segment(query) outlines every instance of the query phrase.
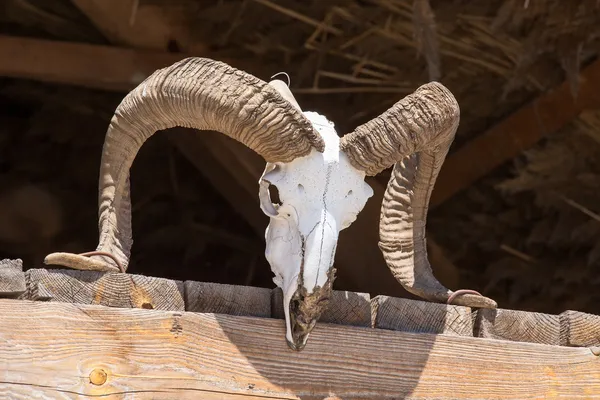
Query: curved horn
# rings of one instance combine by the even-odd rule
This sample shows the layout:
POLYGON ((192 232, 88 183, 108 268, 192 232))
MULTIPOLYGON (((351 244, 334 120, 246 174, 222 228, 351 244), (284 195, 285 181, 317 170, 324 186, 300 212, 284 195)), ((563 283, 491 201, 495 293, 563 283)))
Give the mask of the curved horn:
MULTIPOLYGON (((432 82, 420 87, 413 93, 405 97, 379 116, 360 126, 341 139, 340 146, 354 166, 370 175, 374 175, 395 164, 385 192, 381 210, 379 246, 392 273, 405 289, 414 294, 431 301, 447 302, 459 294, 444 287, 435 277, 428 260, 425 237, 426 219, 429 201, 436 179, 454 138, 459 123, 460 113, 459 105, 450 91, 440 83, 432 82)), ((484 296, 473 294, 464 294, 456 299, 455 304, 477 307, 496 308, 496 302, 484 296)))
POLYGON ((129 93, 125 97, 117 108, 107 131, 102 154, 99 188, 99 226, 100 236, 97 251, 90 254, 94 258, 82 259, 83 255, 64 253, 52 253, 45 258, 45 264, 56 264, 81 269, 114 270, 120 263, 124 270, 128 264, 132 242, 131 233, 131 209, 129 189, 129 170, 142 144, 157 131, 177 126, 218 131, 244 144, 259 154, 268 162, 287 162, 307 154, 314 148, 322 152, 324 148, 324 142, 307 118, 282 96, 276 88, 253 76, 223 63, 209 59, 189 57, 170 66, 156 71, 129 93), (106 253, 112 254, 117 260, 106 257, 106 253))

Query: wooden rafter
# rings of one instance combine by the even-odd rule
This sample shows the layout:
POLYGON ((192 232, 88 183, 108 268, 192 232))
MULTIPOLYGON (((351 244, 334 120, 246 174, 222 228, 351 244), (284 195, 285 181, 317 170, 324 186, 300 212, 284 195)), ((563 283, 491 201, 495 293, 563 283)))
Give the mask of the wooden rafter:
POLYGON ((176 42, 178 48, 185 52, 196 53, 206 52, 206 47, 201 43, 195 42, 185 34, 184 27, 178 24, 168 24, 166 18, 160 7, 146 4, 140 5, 140 0, 70 0, 74 5, 87 16, 103 35, 113 43, 141 49, 166 50, 172 42, 176 42))
POLYGON ((579 93, 576 99, 572 97, 569 81, 565 81, 558 86, 544 93, 528 104, 518 110, 502 121, 449 155, 442 168, 431 198, 431 208, 438 206, 454 195, 488 174, 495 168, 512 159, 534 145, 542 138, 559 130, 573 120, 585 109, 600 106, 600 61, 595 61, 581 71, 579 93))
POLYGON ((162 68, 182 59, 185 55, 162 52, 139 51, 107 46, 92 46, 85 44, 25 38, 0 35, 0 72, 2 76, 30 79, 46 82, 81 86, 89 88, 122 92, 130 90, 157 69, 162 68))

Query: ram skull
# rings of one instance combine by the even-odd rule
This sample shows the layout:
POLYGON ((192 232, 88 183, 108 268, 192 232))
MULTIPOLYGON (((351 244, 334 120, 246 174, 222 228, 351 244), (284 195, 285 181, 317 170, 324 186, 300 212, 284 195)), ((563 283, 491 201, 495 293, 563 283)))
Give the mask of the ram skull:
POLYGON ((364 179, 394 165, 384 197, 381 214, 379 246, 392 273, 405 289, 430 301, 443 302, 453 300, 456 305, 496 308, 496 302, 478 294, 458 294, 447 289, 434 278, 427 256, 425 241, 425 225, 428 203, 437 175, 455 135, 459 119, 459 107, 454 97, 444 86, 436 82, 425 84, 383 113, 340 139, 331 122, 315 112, 303 112, 287 87, 280 81, 265 82, 251 75, 214 60, 192 57, 156 71, 125 96, 117 108, 107 131, 102 154, 99 187, 99 243, 95 252, 77 254, 60 252, 47 255, 44 263, 85 270, 126 272, 132 244, 129 172, 136 155, 144 142, 159 130, 179 126, 220 132, 246 145, 264 158, 267 164, 258 184, 261 209, 271 218, 266 233, 266 256, 274 274, 274 281, 283 291, 287 341, 290 348, 300 350, 305 347, 309 335, 324 309, 331 294, 335 272, 334 257, 340 231, 351 225, 373 192, 364 179), (273 204, 269 195, 269 185, 277 187, 282 204, 273 204))

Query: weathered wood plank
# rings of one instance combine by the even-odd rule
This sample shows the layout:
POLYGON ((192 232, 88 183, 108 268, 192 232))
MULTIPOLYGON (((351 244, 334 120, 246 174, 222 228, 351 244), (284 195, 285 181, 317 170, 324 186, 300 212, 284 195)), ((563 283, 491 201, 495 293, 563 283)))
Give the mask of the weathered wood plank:
POLYGON ((31 269, 26 272, 27 292, 23 297, 30 300, 44 301, 48 300, 52 301, 85 304, 98 304, 112 307, 156 309, 176 311, 185 311, 183 282, 139 275, 116 273, 107 273, 94 271, 62 270, 31 269))
POLYGON ((600 398, 600 360, 587 348, 563 347, 445 335, 419 334, 325 324, 316 325, 306 348, 301 352, 289 351, 284 339, 284 323, 274 319, 155 310, 121 309, 90 305, 20 301, 3 299, 0 303, 0 343, 0 360, 11 360, 3 364, 0 392, 10 398, 71 398, 77 395, 156 398, 235 398, 231 394, 268 398, 321 399, 329 397, 344 399, 467 399, 600 398))
POLYGON ((397 298, 380 295, 371 300, 371 309, 373 325, 376 328, 408 332, 458 335, 463 336, 473 336, 473 321, 471 309, 466 307, 401 298, 397 298))
MULTIPOLYGON (((360 293, 345 291, 333 291, 331 298, 327 307, 321 316, 319 322, 343 325, 371 327, 370 304, 370 295, 367 293, 360 293)), ((272 289, 272 318, 284 319, 283 300, 283 291, 279 288, 272 289)))
POLYGON ((555 345, 560 345, 560 323, 558 315, 554 315, 516 310, 498 309, 478 309, 475 325, 475 335, 481 337, 504 340, 555 345))
POLYGON ((559 315, 560 323, 560 344, 564 346, 600 346, 600 316, 571 310, 567 310, 559 315))
POLYGON ((0 297, 17 297, 26 291, 25 280, 25 274, 23 271, 22 259, 4 259, 0 261, 0 297))
POLYGON ((271 304, 270 289, 264 288, 245 286, 203 282, 189 281, 184 281, 185 293, 185 302, 187 311, 206 313, 226 314, 244 316, 265 317, 267 318, 271 316, 271 304))

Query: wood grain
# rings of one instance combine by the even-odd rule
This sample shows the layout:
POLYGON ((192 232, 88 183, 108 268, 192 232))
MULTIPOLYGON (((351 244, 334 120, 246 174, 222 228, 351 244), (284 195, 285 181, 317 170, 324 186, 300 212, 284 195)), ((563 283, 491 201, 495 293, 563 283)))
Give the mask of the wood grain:
POLYGON ((571 310, 567 310, 559 315, 560 323, 560 344, 564 346, 600 346, 600 316, 590 314, 571 310))
POLYGON ((318 323, 302 353, 289 350, 285 342, 283 321, 273 319, 135 309, 121 309, 91 305, 21 301, 2 299, 0 303, 0 313, 4 323, 0 324, 0 360, 4 360, 0 385, 0 393, 9 398, 73 398, 78 394, 119 398, 237 398, 229 394, 252 398, 319 399, 327 398, 354 399, 480 399, 600 398, 600 360, 586 348, 561 347, 447 335, 419 334, 318 323), (106 383, 99 385, 90 384, 90 373, 101 368, 107 374, 106 383))
POLYGON ((270 289, 264 288, 224 284, 189 281, 184 282, 185 290, 185 295, 186 311, 205 313, 212 313, 259 317, 271 317, 271 304, 270 289))
POLYGON ((560 321, 557 315, 502 309, 478 309, 475 325, 476 336, 496 339, 535 343, 556 345, 560 345, 560 321))
POLYGON ((18 259, 4 259, 0 261, 0 297, 17 297, 26 291, 25 280, 25 275, 23 271, 23 267, 22 260, 18 259))
POLYGON ((471 309, 466 307, 421 301, 402 298, 397 298, 379 295, 371 300, 371 307, 373 326, 377 328, 409 332, 413 332, 473 336, 473 321, 471 309))
POLYGON ((25 298, 31 300, 46 300, 82 304, 98 304, 112 307, 156 309, 178 311, 185 311, 183 282, 159 278, 128 274, 90 271, 31 269, 26 272, 27 288, 25 298))
MULTIPOLYGON (((370 303, 370 295, 367 293, 358 293, 346 291, 333 291, 328 306, 324 311, 319 320, 322 323, 328 323, 344 325, 369 327, 371 326, 370 303)), ((284 319, 283 300, 283 294, 281 288, 275 288, 272 292, 272 314, 273 318, 284 319)))

